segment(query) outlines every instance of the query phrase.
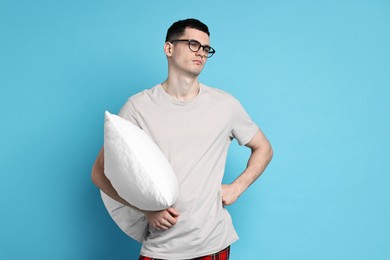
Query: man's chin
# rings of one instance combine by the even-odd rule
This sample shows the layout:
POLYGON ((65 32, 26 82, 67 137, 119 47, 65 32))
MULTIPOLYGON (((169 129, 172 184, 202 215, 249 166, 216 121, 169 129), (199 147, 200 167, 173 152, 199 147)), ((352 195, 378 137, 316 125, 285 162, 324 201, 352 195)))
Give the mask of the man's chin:
POLYGON ((201 74, 202 70, 203 69, 195 69, 197 70, 193 70, 190 72, 194 75, 192 76, 199 76, 201 74))

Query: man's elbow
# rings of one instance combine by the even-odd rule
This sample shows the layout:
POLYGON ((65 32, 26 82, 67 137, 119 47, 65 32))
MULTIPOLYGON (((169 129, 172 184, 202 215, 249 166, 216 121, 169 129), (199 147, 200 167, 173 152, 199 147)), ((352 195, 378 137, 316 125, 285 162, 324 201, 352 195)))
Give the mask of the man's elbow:
POLYGON ((97 186, 100 190, 103 182, 104 182, 103 178, 105 177, 104 174, 104 163, 102 163, 98 158, 94 164, 92 168, 91 175, 91 179, 95 186, 97 186))
POLYGON ((269 141, 267 140, 265 140, 262 145, 259 146, 259 148, 262 152, 263 155, 262 155, 265 159, 267 163, 267 164, 272 160, 273 154, 273 149, 269 141))
POLYGON ((95 163, 92 168, 91 173, 91 179, 95 186, 99 187, 98 183, 99 183, 98 175, 97 172, 96 167, 96 163, 95 163))
POLYGON ((269 142, 268 144, 267 155, 268 163, 272 160, 273 156, 273 149, 271 145, 270 144, 269 142))
POLYGON ((94 184, 99 188, 101 187, 102 179, 102 178, 104 174, 104 152, 103 148, 102 148, 97 157, 92 167, 91 174, 91 179, 94 184))

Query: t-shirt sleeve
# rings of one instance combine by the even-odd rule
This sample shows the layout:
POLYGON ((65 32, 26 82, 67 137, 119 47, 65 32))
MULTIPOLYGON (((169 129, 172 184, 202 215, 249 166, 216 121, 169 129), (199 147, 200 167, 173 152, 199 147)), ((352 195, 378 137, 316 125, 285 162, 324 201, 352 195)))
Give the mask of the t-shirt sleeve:
POLYGON ((255 135, 259 129, 259 128, 256 123, 254 123, 239 101, 235 100, 234 104, 233 105, 232 121, 231 138, 235 138, 238 141, 239 145, 246 145, 255 135))
POLYGON ((118 115, 123 118, 130 121, 132 123, 136 125, 138 125, 137 116, 136 109, 135 111, 134 105, 131 99, 130 97, 120 110, 118 115))

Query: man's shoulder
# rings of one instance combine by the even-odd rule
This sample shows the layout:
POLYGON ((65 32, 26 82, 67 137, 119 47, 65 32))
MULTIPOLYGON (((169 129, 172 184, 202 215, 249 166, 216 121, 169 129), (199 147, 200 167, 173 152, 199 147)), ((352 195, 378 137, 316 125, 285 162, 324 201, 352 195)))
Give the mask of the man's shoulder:
POLYGON ((157 89, 159 85, 156 85, 150 88, 146 89, 145 89, 133 95, 128 98, 128 101, 137 103, 138 102, 143 102, 149 99, 157 93, 157 89))
POLYGON ((238 100, 230 93, 226 91, 219 88, 212 87, 202 84, 202 85, 204 92, 211 96, 213 98, 217 100, 219 100, 229 102, 238 102, 238 100))

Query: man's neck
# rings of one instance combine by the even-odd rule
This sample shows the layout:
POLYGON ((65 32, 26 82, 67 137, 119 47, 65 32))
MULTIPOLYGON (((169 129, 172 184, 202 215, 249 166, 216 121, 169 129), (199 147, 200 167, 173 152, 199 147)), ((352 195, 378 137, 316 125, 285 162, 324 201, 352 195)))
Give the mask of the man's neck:
POLYGON ((163 88, 168 94, 177 99, 182 101, 191 99, 198 95, 200 87, 199 84, 198 77, 194 78, 176 77, 168 77, 168 79, 161 84, 163 88))

